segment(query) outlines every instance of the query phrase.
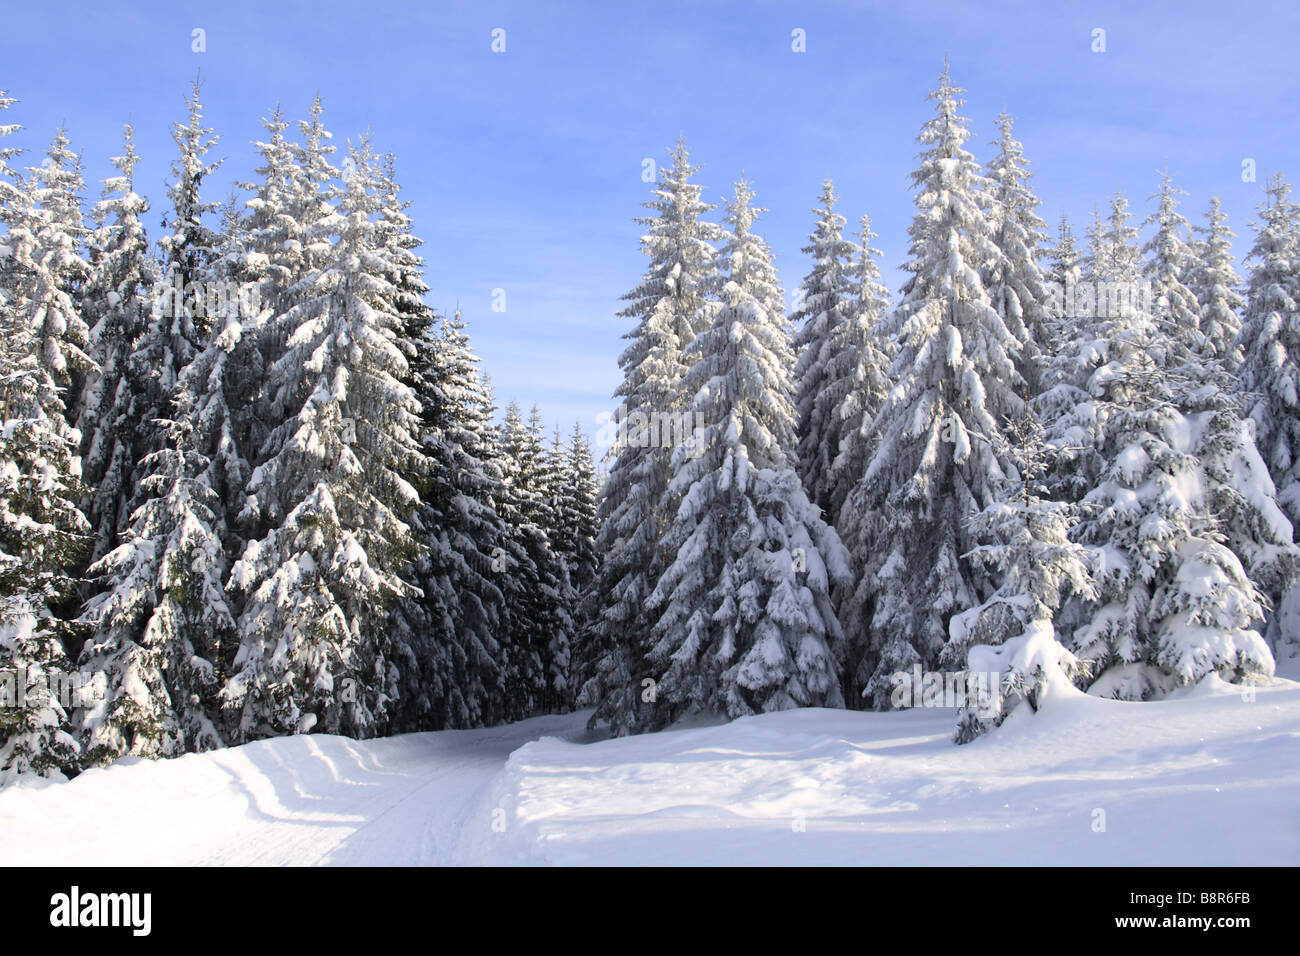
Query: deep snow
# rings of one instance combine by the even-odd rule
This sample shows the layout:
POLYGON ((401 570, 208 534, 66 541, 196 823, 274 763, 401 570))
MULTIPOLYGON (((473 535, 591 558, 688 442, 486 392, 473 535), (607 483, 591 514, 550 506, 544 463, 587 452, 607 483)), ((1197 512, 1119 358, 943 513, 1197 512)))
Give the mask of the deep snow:
POLYGON ((1078 696, 1033 716, 1022 710, 996 732, 960 748, 950 743, 955 711, 935 709, 883 714, 808 709, 632 738, 593 741, 583 729, 587 713, 534 719, 502 728, 422 734, 363 742, 322 735, 285 738, 169 761, 124 761, 73 780, 0 790, 0 864, 780 864, 1300 864, 1300 683, 1280 679, 1245 700, 1240 689, 1212 679, 1161 703, 1125 703, 1078 696))

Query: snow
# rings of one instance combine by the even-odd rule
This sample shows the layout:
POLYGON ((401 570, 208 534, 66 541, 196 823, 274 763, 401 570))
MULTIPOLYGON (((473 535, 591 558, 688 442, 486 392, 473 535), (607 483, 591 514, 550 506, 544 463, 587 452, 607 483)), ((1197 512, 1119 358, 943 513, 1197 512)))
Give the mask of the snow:
POLYGON ((414 734, 367 742, 326 735, 285 737, 161 762, 127 759, 67 782, 34 781, 0 791, 0 865, 43 865, 793 864, 1295 865, 1300 862, 1300 683, 1277 679, 1247 695, 1213 676, 1160 702, 1133 703, 1069 694, 1037 714, 1019 707, 1002 727, 964 747, 951 744, 955 710, 933 707, 885 714, 808 709, 594 742, 583 729, 589 712, 530 720, 494 729, 414 734))

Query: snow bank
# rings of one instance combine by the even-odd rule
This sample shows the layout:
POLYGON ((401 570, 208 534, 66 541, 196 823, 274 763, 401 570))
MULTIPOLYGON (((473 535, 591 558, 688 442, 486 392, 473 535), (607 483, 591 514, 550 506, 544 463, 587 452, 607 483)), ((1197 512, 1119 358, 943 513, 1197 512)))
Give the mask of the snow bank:
POLYGON ((1300 683, 1276 679, 1245 700, 1241 689, 1213 677, 1157 703, 1129 703, 1073 694, 1034 714, 1020 707, 1000 729, 965 746, 952 745, 953 709, 924 709, 886 714, 801 710, 630 738, 591 741, 583 729, 586 713, 536 719, 501 728, 413 735, 365 743, 326 735, 284 738, 171 761, 125 761, 67 782, 0 790, 0 865, 49 864, 877 864, 1295 865, 1300 862, 1300 683))

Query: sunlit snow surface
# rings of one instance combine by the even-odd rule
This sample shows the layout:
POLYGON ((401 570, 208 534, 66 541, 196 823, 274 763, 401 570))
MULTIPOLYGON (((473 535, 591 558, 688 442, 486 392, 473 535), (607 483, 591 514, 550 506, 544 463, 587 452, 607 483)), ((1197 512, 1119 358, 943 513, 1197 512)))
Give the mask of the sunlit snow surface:
POLYGON ((1123 703, 1080 696, 1037 714, 1018 713, 1001 730, 961 748, 950 743, 953 710, 920 710, 888 714, 806 710, 624 739, 592 741, 584 729, 586 713, 535 719, 499 729, 421 734, 364 742, 318 735, 279 739, 171 761, 126 761, 68 782, 0 790, 0 864, 887 864, 1300 864, 1300 684, 1283 679, 1256 690, 1254 701, 1213 678, 1162 703, 1123 703))

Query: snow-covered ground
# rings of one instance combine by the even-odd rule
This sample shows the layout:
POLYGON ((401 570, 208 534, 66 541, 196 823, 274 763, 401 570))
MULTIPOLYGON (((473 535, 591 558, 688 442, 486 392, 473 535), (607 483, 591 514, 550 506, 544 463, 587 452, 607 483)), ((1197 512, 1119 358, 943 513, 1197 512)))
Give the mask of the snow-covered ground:
POLYGON ((584 731, 585 714, 534 719, 504 728, 423 734, 366 742, 319 735, 286 738, 164 762, 125 761, 67 782, 0 790, 0 865, 37 864, 921 864, 1300 864, 1300 683, 1280 679, 1245 701, 1240 690, 1215 679, 1159 703, 1123 703, 1079 696, 1037 715, 1020 712, 998 731, 965 747, 951 745, 952 710, 920 710, 888 714, 806 710, 626 739, 592 741, 584 731))

